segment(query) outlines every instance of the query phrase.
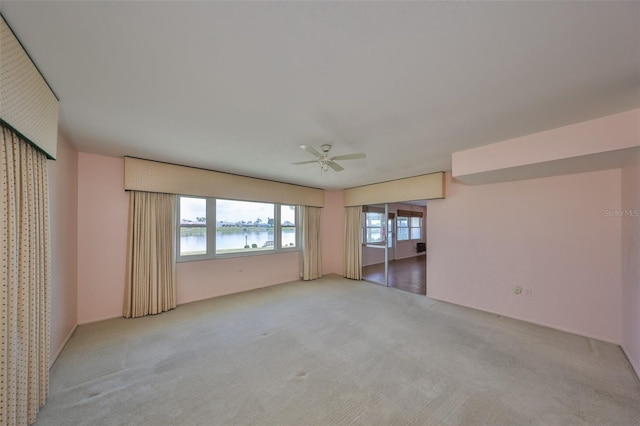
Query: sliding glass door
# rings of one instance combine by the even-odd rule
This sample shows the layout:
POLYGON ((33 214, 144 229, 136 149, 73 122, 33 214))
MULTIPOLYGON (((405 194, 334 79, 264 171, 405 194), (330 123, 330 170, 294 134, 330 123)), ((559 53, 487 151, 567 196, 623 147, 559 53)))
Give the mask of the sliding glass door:
POLYGON ((365 280, 386 286, 388 281, 388 235, 387 204, 383 205, 373 205, 363 206, 363 236, 362 259, 363 277, 365 280))
POLYGON ((409 201, 402 203, 383 204, 363 206, 362 221, 362 278, 367 281, 418 294, 426 295, 426 201, 409 201))

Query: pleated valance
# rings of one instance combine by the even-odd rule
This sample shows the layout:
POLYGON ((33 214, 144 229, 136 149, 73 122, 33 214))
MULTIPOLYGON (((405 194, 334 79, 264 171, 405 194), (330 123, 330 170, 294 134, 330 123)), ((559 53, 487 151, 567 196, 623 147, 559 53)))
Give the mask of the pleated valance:
POLYGON ((324 207, 324 191, 319 189, 243 176, 208 170, 129 157, 125 157, 125 190, 130 190, 222 198, 237 200, 266 202, 317 207, 324 207))
POLYGON ((444 175, 443 171, 430 174, 401 179, 358 187, 346 189, 344 194, 345 206, 363 206, 368 205, 430 199, 445 198, 444 175))
POLYGON ((58 100, 49 86, 2 16, 0 16, 0 122, 17 133, 20 137, 45 153, 48 158, 52 159, 56 158, 58 123, 58 100))

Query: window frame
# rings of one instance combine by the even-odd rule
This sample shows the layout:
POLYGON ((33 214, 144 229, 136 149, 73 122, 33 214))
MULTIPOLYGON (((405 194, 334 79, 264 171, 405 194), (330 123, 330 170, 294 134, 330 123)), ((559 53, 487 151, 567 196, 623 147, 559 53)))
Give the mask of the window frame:
POLYGON ((423 241, 424 213, 419 211, 410 210, 397 210, 396 233, 396 241, 423 241), (407 238, 400 238, 401 230, 405 230, 406 228, 407 238), (419 230, 420 236, 415 238, 414 239, 413 234, 415 230, 419 230), (418 226, 413 226, 414 219, 418 219, 418 226), (401 220, 406 222, 406 226, 399 226, 401 220))
MULTIPOLYGON (((293 252, 301 250, 301 240, 300 209, 298 205, 259 201, 237 200, 226 198, 183 195, 178 195, 177 214, 176 262, 185 262, 232 258, 250 256, 268 255, 280 253, 293 252), (274 221, 273 231, 274 235, 274 250, 261 250, 242 252, 241 251, 229 253, 216 253, 216 233, 217 229, 216 200, 224 200, 246 202, 253 202, 273 205, 274 211, 273 217, 274 221), (195 227, 192 225, 181 225, 180 201, 182 197, 189 198, 206 199, 206 230, 207 240, 206 244, 207 248, 205 254, 189 255, 181 255, 181 227, 195 227), (295 247, 281 247, 281 234, 282 230, 281 221, 281 206, 295 206, 295 247)), ((195 226, 204 227, 201 225, 195 225, 195 226)))
POLYGON ((406 216, 398 214, 396 217, 396 242, 407 241, 411 241, 411 230, 410 221, 411 217, 406 216), (407 231, 407 238, 400 238, 401 234, 400 230, 404 230, 405 228, 407 231), (401 219, 406 219, 407 226, 400 226, 400 223, 401 219))
POLYGON ((410 241, 418 241, 422 240, 422 230, 423 226, 422 221, 423 223, 423 218, 418 216, 414 216, 410 218, 409 223, 409 233, 410 241), (420 233, 420 234, 418 238, 413 238, 413 230, 415 229, 419 229, 420 233), (418 219, 419 225, 417 226, 413 226, 413 218, 418 219))
POLYGON ((386 228, 383 222, 387 220, 384 212, 372 211, 364 211, 363 214, 363 222, 362 227, 363 231, 362 240, 362 244, 366 246, 383 246, 387 243, 386 232, 386 228), (368 229, 380 229, 381 241, 373 242, 368 242, 368 229), (381 215, 380 226, 367 226, 368 222, 367 217, 370 214, 381 215))
MULTIPOLYGON (((279 223, 279 230, 277 240, 275 234, 276 230, 274 226, 274 244, 279 250, 279 252, 284 252, 297 251, 301 249, 300 222, 300 213, 301 209, 296 205, 280 203, 274 203, 276 212, 274 219, 274 224, 279 223), (282 217, 282 207, 294 207, 295 209, 294 217, 295 223, 294 230, 295 228, 295 246, 293 247, 288 246, 283 248, 282 243, 282 234, 283 230, 282 217)), ((291 228, 289 225, 284 228, 291 228)))
MULTIPOLYGON (((187 259, 195 261, 208 259, 211 241, 211 228, 209 222, 211 212, 209 199, 207 197, 186 195, 184 196, 178 196, 177 209, 177 221, 176 254, 176 260, 181 262, 181 259, 187 259), (206 252, 202 254, 181 255, 180 249, 181 233, 181 228, 192 228, 197 227, 205 228, 206 232, 206 252), (206 221, 204 225, 183 225, 181 222, 181 198, 201 199, 205 200, 205 209, 206 221)), ((215 212, 215 203, 213 207, 214 208, 213 212, 215 212)), ((214 231, 215 233, 215 226, 214 231)))

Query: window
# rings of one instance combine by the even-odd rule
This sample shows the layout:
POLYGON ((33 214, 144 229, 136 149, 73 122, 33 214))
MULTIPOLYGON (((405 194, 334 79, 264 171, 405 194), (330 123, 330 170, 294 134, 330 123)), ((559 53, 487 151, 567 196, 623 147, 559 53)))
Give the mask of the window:
POLYGON ((290 205, 280 205, 280 228, 281 230, 280 247, 284 249, 293 248, 297 247, 296 213, 297 211, 296 206, 290 205))
POLYGON ((254 202, 209 198, 180 197, 179 226, 180 230, 179 247, 179 260, 196 260, 254 254, 264 254, 287 250, 296 250, 298 246, 297 219, 297 207, 272 203, 254 202))
POLYGON ((396 229, 397 241, 409 241, 409 219, 410 218, 398 215, 396 223, 396 229))
POLYGON ((376 212, 364 212, 364 236, 363 241, 367 244, 380 244, 385 242, 384 234, 383 223, 385 219, 384 213, 376 212))
POLYGON ((274 204, 266 203, 216 199, 216 254, 224 254, 254 251, 271 251, 275 250, 274 239, 274 226, 275 208, 274 204))
POLYGON ((397 228, 397 240, 401 241, 418 240, 422 239, 422 229, 423 213, 418 211, 414 211, 398 210, 398 215, 396 224, 397 228))
POLYGON ((410 224, 410 229, 411 239, 413 240, 417 240, 421 239, 422 235, 421 227, 422 221, 422 217, 411 217, 410 224))
POLYGON ((180 256, 206 255, 207 251, 207 217, 206 198, 180 197, 179 212, 180 256))

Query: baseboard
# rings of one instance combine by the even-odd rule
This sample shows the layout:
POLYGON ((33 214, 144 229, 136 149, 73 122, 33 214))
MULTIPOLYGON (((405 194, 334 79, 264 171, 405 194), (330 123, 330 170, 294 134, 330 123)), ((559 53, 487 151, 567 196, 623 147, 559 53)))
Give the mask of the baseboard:
POLYGON ((82 325, 89 324, 102 321, 118 318, 122 318, 124 316, 122 315, 109 315, 111 316, 106 316, 93 319, 80 321, 78 325, 82 325))
POLYGON ((623 345, 620 345, 621 348, 631 367, 639 381, 640 381, 640 366, 635 365, 631 358, 626 351, 623 345))
MULTIPOLYGON (((460 306, 492 314, 499 316, 529 323, 576 335, 579 336, 601 341, 620 346, 622 342, 614 341, 602 336, 593 335, 555 325, 542 322, 537 322, 530 319, 509 315, 491 310, 483 309, 473 306, 463 304, 445 299, 434 297, 428 294, 426 295, 431 299, 436 300, 460 306)), ((427 293, 428 291, 428 284, 427 286, 427 293)))
POLYGON ((74 326, 65 338, 63 342, 57 350, 50 359, 50 362, 49 369, 51 369, 53 365, 70 339, 75 332, 79 324, 75 324, 74 326))

